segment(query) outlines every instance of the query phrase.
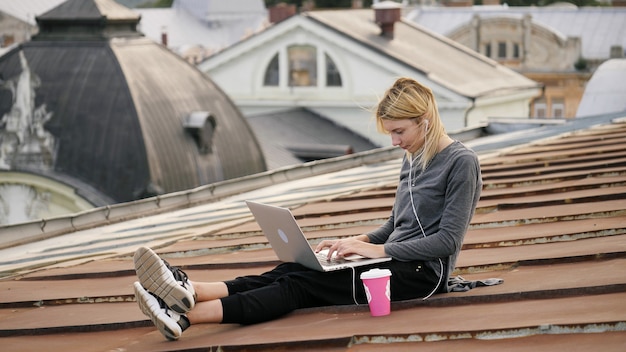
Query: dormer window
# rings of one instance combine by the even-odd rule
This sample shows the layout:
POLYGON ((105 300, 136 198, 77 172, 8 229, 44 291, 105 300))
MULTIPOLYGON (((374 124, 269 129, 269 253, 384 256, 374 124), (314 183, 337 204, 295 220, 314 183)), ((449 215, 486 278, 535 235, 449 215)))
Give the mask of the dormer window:
POLYGON ((289 86, 297 87, 300 86, 317 86, 317 51, 315 47, 308 45, 294 45, 289 47, 287 51, 288 55, 289 69, 289 86))
POLYGON ((279 86, 279 56, 277 53, 272 59, 269 64, 265 72, 264 83, 265 86, 279 86))
POLYGON ((519 60, 520 58, 521 47, 519 43, 515 42, 507 41, 488 41, 483 44, 483 54, 488 57, 502 62, 506 60, 519 60))
POLYGON ((326 66, 326 85, 330 87, 341 87, 342 83, 341 76, 337 67, 333 61, 328 54, 325 54, 326 66))
POLYGON ((213 115, 206 111, 195 111, 186 116, 183 122, 183 128, 194 140, 198 148, 199 154, 211 154, 213 151, 213 138, 216 126, 216 121, 213 115))
POLYGON ((320 87, 342 87, 343 83, 340 71, 335 62, 329 54, 312 45, 291 45, 284 50, 280 51, 274 55, 267 65, 263 78, 263 86, 268 87, 320 87))

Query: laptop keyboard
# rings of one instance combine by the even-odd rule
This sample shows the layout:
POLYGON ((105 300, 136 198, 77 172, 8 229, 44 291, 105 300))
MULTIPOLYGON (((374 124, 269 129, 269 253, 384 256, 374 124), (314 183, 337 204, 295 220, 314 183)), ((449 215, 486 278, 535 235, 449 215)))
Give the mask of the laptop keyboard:
POLYGON ((349 261, 345 259, 340 257, 335 256, 335 254, 329 261, 326 253, 316 253, 316 256, 318 260, 322 265, 326 265, 341 264, 348 262, 349 261))

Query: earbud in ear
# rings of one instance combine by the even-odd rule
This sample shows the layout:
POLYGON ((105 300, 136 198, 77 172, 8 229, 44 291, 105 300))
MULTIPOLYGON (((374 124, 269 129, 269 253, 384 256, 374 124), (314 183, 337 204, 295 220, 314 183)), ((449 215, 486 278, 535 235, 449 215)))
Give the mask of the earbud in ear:
POLYGON ((429 121, 427 120, 423 121, 425 122, 425 131, 428 132, 429 128, 429 121))

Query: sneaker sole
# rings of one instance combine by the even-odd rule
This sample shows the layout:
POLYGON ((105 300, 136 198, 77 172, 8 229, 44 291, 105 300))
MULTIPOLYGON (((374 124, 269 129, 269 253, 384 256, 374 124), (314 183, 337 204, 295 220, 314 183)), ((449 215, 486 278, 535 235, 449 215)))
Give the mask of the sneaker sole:
POLYGON ((175 322, 162 311, 157 301, 143 288, 139 282, 134 282, 134 291, 137 302, 143 314, 149 317, 150 319, 160 332, 169 340, 177 340, 182 334, 182 330, 179 325, 175 322))
POLYGON ((143 287, 163 300, 168 306, 168 307, 176 312, 183 314, 192 309, 195 303, 192 293, 178 283, 174 278, 171 272, 165 265, 160 257, 153 251, 146 247, 141 247, 134 253, 134 263, 136 272, 140 282, 143 287))

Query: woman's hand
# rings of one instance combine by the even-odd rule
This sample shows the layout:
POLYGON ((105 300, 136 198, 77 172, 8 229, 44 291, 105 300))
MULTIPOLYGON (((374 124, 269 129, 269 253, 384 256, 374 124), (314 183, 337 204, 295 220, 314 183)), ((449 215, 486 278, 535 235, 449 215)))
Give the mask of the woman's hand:
POLYGON ((378 258, 386 256, 383 245, 372 244, 368 243, 370 239, 365 235, 357 236, 339 240, 324 240, 317 245, 315 252, 318 252, 324 249, 328 248, 328 259, 330 260, 335 252, 338 257, 346 257, 355 254, 370 258, 378 258))

